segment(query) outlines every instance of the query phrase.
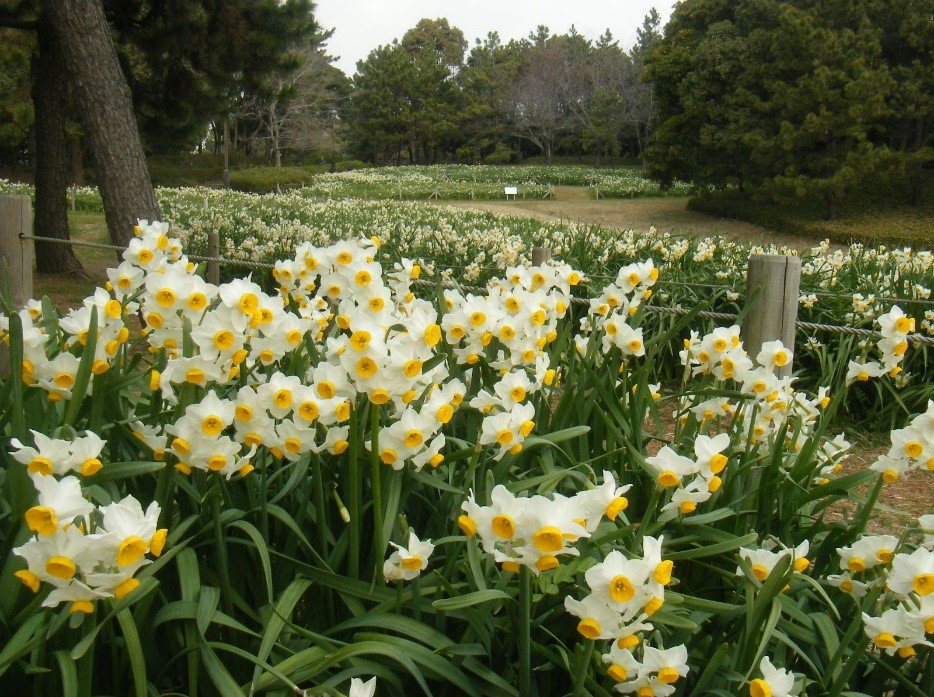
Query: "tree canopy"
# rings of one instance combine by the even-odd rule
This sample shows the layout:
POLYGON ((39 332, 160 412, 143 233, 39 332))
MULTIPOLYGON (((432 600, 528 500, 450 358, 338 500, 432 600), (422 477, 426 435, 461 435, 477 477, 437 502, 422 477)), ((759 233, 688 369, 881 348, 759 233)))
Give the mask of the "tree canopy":
POLYGON ((826 202, 828 216, 833 216, 836 201, 870 173, 885 167, 901 167, 930 158, 930 100, 920 96, 931 93, 932 2, 861 0, 686 0, 678 5, 663 36, 645 58, 657 101, 658 121, 647 156, 650 175, 665 183, 678 178, 711 187, 735 186, 760 190, 779 198, 818 196, 826 202))

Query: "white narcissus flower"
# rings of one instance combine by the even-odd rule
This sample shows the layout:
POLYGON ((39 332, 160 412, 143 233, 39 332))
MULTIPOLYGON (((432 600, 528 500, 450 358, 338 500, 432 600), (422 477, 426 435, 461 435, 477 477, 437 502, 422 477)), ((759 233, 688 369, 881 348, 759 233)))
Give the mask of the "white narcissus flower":
POLYGON ((65 527, 77 517, 84 517, 94 510, 94 505, 84 498, 79 481, 76 477, 70 476, 57 480, 52 477, 34 473, 31 477, 38 492, 38 504, 27 511, 25 516, 28 527, 33 531, 45 536, 53 535, 61 527, 65 527))
POLYGON ((680 455, 668 446, 664 446, 656 455, 646 459, 646 463, 658 473, 657 481, 660 486, 667 487, 679 486, 683 478, 698 473, 698 466, 694 460, 680 455))
POLYGON ((616 638, 622 621, 622 616, 614 609, 591 594, 580 601, 570 596, 565 597, 565 608, 568 613, 580 618, 577 628, 578 632, 587 639, 596 640, 607 640, 616 638))
POLYGON ((414 531, 410 531, 407 546, 405 547, 394 543, 390 543, 395 549, 384 564, 383 570, 384 578, 388 581, 413 580, 427 567, 427 562, 434 549, 434 545, 429 540, 421 541, 414 531))
POLYGON ((690 672, 687 663, 687 648, 683 644, 668 649, 658 649, 647 645, 644 650, 642 666, 638 669, 640 677, 649 677, 653 676, 661 683, 665 685, 672 685, 690 672))
POLYGON ((348 697, 374 697, 376 688, 376 677, 374 677, 364 683, 361 678, 352 678, 348 694, 348 697))
POLYGON ((890 608, 877 617, 863 613, 864 631, 877 647, 883 650, 890 656, 898 652, 901 657, 906 658, 914 655, 913 645, 919 645, 931 646, 930 642, 925 639, 925 619, 918 613, 909 612, 905 607, 901 605, 895 608, 890 608))
POLYGON ((934 592, 934 552, 920 547, 910 554, 897 554, 892 561, 892 568, 887 581, 888 588, 900 597, 905 598, 914 593, 923 598, 934 592))
POLYGON ((795 681, 794 674, 784 669, 776 668, 767 656, 763 656, 758 667, 763 677, 754 679, 749 684, 749 691, 750 697, 790 697, 795 681))
POLYGON ((36 447, 27 446, 17 439, 11 439, 10 444, 16 450, 11 453, 14 459, 27 466, 30 474, 50 475, 55 474, 64 474, 67 470, 66 465, 71 457, 71 445, 68 441, 50 438, 31 429, 36 447))
POLYGON ((924 535, 923 545, 930 550, 934 550, 934 514, 926 514, 918 518, 918 523, 921 530, 924 535))
POLYGON ((794 353, 789 349, 785 347, 781 340, 774 340, 763 343, 759 352, 756 357, 757 364, 765 368, 780 368, 791 362, 794 353))

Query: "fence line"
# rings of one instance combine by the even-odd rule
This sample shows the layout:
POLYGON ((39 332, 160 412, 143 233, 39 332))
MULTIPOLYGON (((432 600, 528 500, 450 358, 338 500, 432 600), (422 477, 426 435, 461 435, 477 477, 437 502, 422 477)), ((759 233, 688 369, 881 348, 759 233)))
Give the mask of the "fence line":
MULTIPOLYGON (((192 260, 210 262, 221 264, 271 270, 275 268, 275 264, 245 260, 232 259, 216 256, 185 254, 187 258, 192 260)), ((23 240, 30 240, 50 243, 65 244, 118 251, 125 251, 128 247, 117 245, 80 241, 65 240, 58 238, 20 234, 19 238, 23 240)))
MULTIPOLYGON (((77 246, 123 251, 127 248, 116 245, 21 234, 20 239, 77 246)), ((215 262, 224 265, 231 265, 261 269, 273 269, 274 265, 269 263, 225 258, 215 255, 199 255, 187 254, 187 258, 199 261, 215 262)), ((690 281, 659 280, 656 285, 731 291, 739 292, 738 286, 690 281)), ((502 268, 482 265, 460 265, 444 263, 434 259, 422 257, 420 258, 437 268, 463 270, 472 269, 494 272, 502 272, 502 268)), ((934 306, 934 299, 893 297, 889 296, 876 296, 875 301, 889 303, 910 303, 934 306)), ((813 295, 820 297, 852 301, 852 295, 803 290, 801 295, 813 295)), ((584 272, 587 278, 615 281, 618 276, 605 274, 584 272)))
MULTIPOLYGON (((693 315, 699 318, 727 322, 734 322, 739 318, 736 314, 702 310, 694 310, 678 307, 667 307, 644 304, 644 309, 649 312, 679 316, 693 315)), ((795 327, 802 330, 841 334, 866 338, 878 337, 879 333, 873 330, 853 327, 800 321, 795 321, 795 327)), ((126 247, 103 243, 89 242, 23 234, 17 236, 22 240, 29 240, 57 244, 63 244, 118 251, 125 251, 126 247)), ((275 268, 274 264, 244 260, 229 259, 224 257, 188 254, 187 257, 192 260, 234 266, 271 270, 275 268)), ((454 282, 443 284, 435 284, 429 280, 416 281, 416 285, 424 287, 440 285, 449 288, 476 294, 483 294, 487 292, 487 288, 476 286, 464 286, 454 282)), ((729 289, 733 291, 733 287, 709 284, 667 281, 661 284, 729 289)), ((909 343, 934 346, 934 337, 924 336, 915 334, 907 337, 909 343)), ((584 298, 572 297, 570 304, 581 307, 589 307, 590 301, 584 298)), ((434 264, 445 268, 460 269, 469 268, 465 266, 434 264)), ((616 277, 597 274, 587 274, 591 277, 597 277, 615 279, 616 277)), ((904 302, 933 302, 904 299, 897 299, 904 302)), ((498 271, 503 271, 494 267, 478 267, 498 271)))

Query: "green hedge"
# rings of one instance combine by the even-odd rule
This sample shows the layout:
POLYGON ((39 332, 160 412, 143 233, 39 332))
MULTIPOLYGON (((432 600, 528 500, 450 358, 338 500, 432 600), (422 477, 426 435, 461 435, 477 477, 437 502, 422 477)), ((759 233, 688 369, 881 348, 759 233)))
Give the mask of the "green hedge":
POLYGON ((346 160, 332 164, 278 167, 255 167, 233 170, 230 177, 230 187, 236 190, 255 193, 266 193, 293 188, 298 188, 311 183, 315 175, 333 171, 340 172, 365 167, 366 164, 358 160, 346 160))
POLYGON ((796 200, 792 203, 779 203, 768 200, 759 200, 751 193, 736 191, 710 193, 691 198, 688 204, 690 209, 721 217, 734 218, 757 224, 779 233, 808 236, 818 239, 828 238, 833 241, 845 244, 856 242, 867 244, 907 244, 926 249, 932 248, 932 217, 934 213, 934 176, 927 172, 919 205, 910 205, 906 200, 905 187, 882 180, 875 183, 874 188, 854 192, 840 203, 838 217, 833 220, 826 220, 823 202, 815 199, 796 200))

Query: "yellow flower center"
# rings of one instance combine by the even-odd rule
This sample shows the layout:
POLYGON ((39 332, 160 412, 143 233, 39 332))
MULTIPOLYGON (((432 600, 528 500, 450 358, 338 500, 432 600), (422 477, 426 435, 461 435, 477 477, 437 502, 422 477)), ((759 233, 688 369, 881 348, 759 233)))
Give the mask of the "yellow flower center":
POLYGON ((28 465, 28 471, 31 473, 38 473, 47 476, 52 474, 53 469, 51 461, 47 458, 39 456, 30 461, 28 465))
POLYGON ((453 407, 449 404, 440 406, 436 414, 436 418, 440 423, 444 424, 448 423, 451 419, 453 415, 454 411, 453 407))
POLYGON ((863 559, 859 557, 853 557, 847 561, 847 567, 851 572, 858 573, 863 571, 866 567, 865 563, 863 559))
POLYGON ((213 415, 209 415, 203 419, 201 426, 202 430, 205 435, 214 436, 218 435, 223 430, 224 426, 223 422, 220 417, 213 415))
POLYGON ((118 548, 116 559, 118 566, 127 566, 132 564, 139 560, 145 554, 147 547, 147 543, 138 536, 132 535, 122 541, 118 548))
POLYGON ((621 603, 625 603, 634 598, 635 590, 630 580, 625 575, 617 575, 610 581, 609 588, 609 596, 616 602, 621 603))
POLYGON ((233 347, 235 340, 233 333, 229 330, 223 329, 216 332, 213 338, 213 344, 218 350, 225 351, 233 347))
POLYGON ((545 553, 554 552, 562 548, 564 544, 564 540, 560 529, 553 526, 545 526, 536 531, 533 537, 533 543, 538 550, 545 553))
POLYGON ((194 311, 199 311, 205 308, 207 304, 207 298, 202 292, 194 292, 188 299, 187 304, 190 309, 194 311))
POLYGON ((583 636, 588 639, 595 639, 602 634, 601 626, 597 620, 592 618, 583 619, 578 625, 577 630, 583 636))
POLYGON ((287 409, 291 406, 293 397, 291 389, 283 388, 276 391, 273 396, 273 402, 279 409, 287 409))
POLYGON ((515 525, 513 519, 509 516, 505 514, 497 514, 491 521, 491 526, 494 534, 503 539, 511 539, 515 533, 515 525))
POLYGON ((400 565, 402 568, 408 571, 417 571, 421 569, 424 560, 419 555, 413 555, 409 557, 401 560, 400 565))
POLYGON ((772 693, 771 689, 767 682, 760 678, 756 678, 749 683, 749 689, 750 697, 771 697, 772 693))
POLYGON ((673 569, 673 561, 669 560, 663 560, 656 568, 653 574, 655 581, 663 585, 669 584, 671 580, 673 569))
POLYGON ((923 597, 929 595, 934 589, 934 574, 930 573, 925 573, 916 576, 913 582, 913 589, 918 595, 923 597))
POLYGON ((610 520, 614 520, 620 513, 628 507, 628 500, 624 497, 617 497, 606 507, 605 512, 606 517, 610 520))
POLYGON ((32 530, 42 535, 53 535, 58 529, 58 520, 54 510, 51 508, 43 506, 35 506, 26 511, 25 517, 28 527, 32 530))
POLYGON ((140 582, 134 578, 130 578, 116 586, 114 589, 114 595, 116 599, 122 599, 134 591, 140 586, 140 582))
POLYGON ((358 376, 368 378, 376 374, 377 370, 377 366, 374 360, 367 357, 365 357, 358 360, 356 364, 356 371, 358 376))
POLYGON ((896 646, 897 642, 893 634, 886 632, 881 632, 875 636, 874 643, 881 648, 890 648, 896 646))
POLYGON ((466 515, 461 515, 458 519, 458 525, 460 529, 466 537, 471 538, 475 536, 477 531, 477 527, 473 519, 466 515))

